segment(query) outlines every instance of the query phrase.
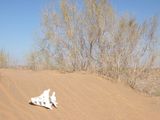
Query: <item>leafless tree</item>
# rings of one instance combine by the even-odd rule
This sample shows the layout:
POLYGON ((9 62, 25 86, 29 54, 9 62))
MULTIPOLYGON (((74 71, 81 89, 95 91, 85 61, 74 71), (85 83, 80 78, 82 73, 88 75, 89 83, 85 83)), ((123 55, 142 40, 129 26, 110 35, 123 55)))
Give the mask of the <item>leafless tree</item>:
POLYGON ((108 0, 82 0, 80 5, 77 0, 61 0, 60 4, 56 5, 59 9, 55 9, 55 5, 51 6, 44 10, 42 23, 43 29, 43 39, 41 40, 39 45, 40 47, 39 51, 43 51, 42 58, 47 58, 47 63, 52 63, 50 65, 66 70, 75 71, 80 70, 84 70, 93 71, 98 73, 102 75, 113 78, 118 81, 122 81, 127 82, 130 86, 135 87, 138 80, 143 78, 147 79, 149 70, 155 65, 156 56, 157 57, 156 46, 158 42, 157 35, 158 18, 155 16, 141 23, 138 22, 136 18, 127 14, 120 16, 118 15, 111 5, 108 0))

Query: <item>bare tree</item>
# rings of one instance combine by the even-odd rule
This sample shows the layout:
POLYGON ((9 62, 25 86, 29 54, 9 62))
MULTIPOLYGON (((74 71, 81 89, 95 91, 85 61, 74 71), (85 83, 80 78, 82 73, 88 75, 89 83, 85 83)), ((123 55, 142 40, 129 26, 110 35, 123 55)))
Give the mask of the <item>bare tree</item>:
POLYGON ((154 66, 157 54, 155 48, 158 41, 157 36, 158 17, 153 17, 141 23, 137 22, 136 18, 132 16, 125 14, 119 17, 111 5, 108 0, 82 0, 79 6, 78 1, 74 0, 61 0, 58 6, 59 10, 55 9, 53 5, 44 10, 42 23, 43 27, 43 32, 44 38, 39 42, 41 43, 39 51, 43 51, 42 58, 47 58, 48 63, 52 63, 52 65, 65 70, 69 70, 73 71, 80 70, 86 70, 93 71, 106 76, 113 78, 118 81, 123 81, 128 83, 131 87, 135 87, 138 80, 143 78, 147 78, 149 70, 154 66))

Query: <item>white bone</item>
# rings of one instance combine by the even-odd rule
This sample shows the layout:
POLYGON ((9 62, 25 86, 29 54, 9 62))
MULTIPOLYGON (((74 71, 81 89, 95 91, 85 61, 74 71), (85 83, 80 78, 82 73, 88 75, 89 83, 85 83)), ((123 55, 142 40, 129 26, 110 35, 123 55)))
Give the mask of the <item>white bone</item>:
POLYGON ((50 95, 50 101, 56 108, 58 103, 57 104, 56 99, 55 93, 54 91, 51 97, 50 95))
POLYGON ((50 89, 47 90, 44 90, 44 91, 40 96, 31 98, 31 101, 30 102, 35 105, 42 106, 47 108, 52 109, 52 105, 53 106, 57 107, 58 102, 57 104, 56 99, 55 92, 53 92, 52 96, 49 96, 50 89))

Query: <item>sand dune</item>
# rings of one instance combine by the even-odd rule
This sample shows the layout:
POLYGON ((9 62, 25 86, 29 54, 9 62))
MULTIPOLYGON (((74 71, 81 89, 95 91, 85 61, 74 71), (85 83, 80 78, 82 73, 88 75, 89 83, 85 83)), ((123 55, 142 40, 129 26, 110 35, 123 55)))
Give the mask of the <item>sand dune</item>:
POLYGON ((56 71, 39 71, 21 70, 1 69, 0 72, 0 120, 62 120, 160 120, 160 97, 150 97, 136 92, 130 88, 123 85, 118 84, 110 82, 95 75, 81 72, 77 73, 60 73, 56 71), (49 88, 52 90, 56 91, 57 100, 59 104, 58 109, 54 108, 53 110, 46 109, 42 107, 35 106, 28 104, 29 99, 34 96, 40 95, 42 91, 49 88))

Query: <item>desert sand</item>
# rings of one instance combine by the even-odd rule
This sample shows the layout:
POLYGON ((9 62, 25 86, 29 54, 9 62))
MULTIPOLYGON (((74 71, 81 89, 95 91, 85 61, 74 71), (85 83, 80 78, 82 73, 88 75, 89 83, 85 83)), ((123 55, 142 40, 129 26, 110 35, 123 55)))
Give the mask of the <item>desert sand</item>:
POLYGON ((65 73, 61 73, 57 71, 39 71, 23 70, 1 69, 0 72, 0 120, 160 120, 160 97, 153 97, 147 96, 141 93, 137 92, 129 87, 118 83, 113 83, 94 74, 90 74, 85 72, 65 73), (59 103, 57 108, 50 110, 42 107, 30 105, 28 101, 32 97, 40 95, 43 91, 49 88, 56 92, 57 102, 59 103))

